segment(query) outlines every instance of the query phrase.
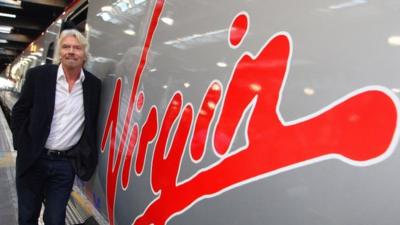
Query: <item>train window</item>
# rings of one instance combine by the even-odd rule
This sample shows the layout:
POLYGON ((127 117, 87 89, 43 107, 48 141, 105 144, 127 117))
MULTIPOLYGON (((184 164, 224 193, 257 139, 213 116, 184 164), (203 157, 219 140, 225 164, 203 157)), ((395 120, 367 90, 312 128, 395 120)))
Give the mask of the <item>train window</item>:
POLYGON ((51 42, 49 45, 47 52, 46 57, 45 63, 47 64, 51 64, 53 62, 54 48, 54 42, 51 42))
POLYGON ((88 9, 88 1, 86 1, 78 7, 71 15, 67 17, 66 21, 75 25, 73 26, 80 31, 80 32, 85 33, 86 22, 88 9))

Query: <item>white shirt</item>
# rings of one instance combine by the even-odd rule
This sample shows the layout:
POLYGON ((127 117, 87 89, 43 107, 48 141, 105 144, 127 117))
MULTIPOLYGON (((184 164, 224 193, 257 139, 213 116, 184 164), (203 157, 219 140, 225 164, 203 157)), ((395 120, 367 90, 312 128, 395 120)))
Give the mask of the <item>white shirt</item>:
POLYGON ((70 94, 67 87, 69 87, 63 70, 61 64, 58 69, 57 75, 55 99, 54 112, 51 125, 50 133, 45 145, 45 148, 53 150, 68 150, 79 141, 83 132, 84 124, 84 116, 83 93, 82 83, 86 77, 81 69, 80 77, 73 86, 70 94))

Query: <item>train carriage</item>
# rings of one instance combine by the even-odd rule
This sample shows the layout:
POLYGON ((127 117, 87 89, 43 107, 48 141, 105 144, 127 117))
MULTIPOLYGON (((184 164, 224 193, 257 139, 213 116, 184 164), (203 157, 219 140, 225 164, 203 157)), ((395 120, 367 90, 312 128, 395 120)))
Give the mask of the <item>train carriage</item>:
POLYGON ((94 1, 77 1, 11 64, 6 73, 16 81, 14 90, 18 92, 23 84, 25 71, 32 66, 53 62, 54 41, 65 21, 73 22, 89 39, 91 56, 85 66, 102 80, 102 96, 99 120, 99 164, 95 174, 89 182, 76 181, 76 185, 110 225, 215 224, 318 224, 331 225, 354 224, 397 224, 400 219, 400 183, 397 174, 400 165, 399 140, 399 113, 400 69, 398 61, 400 57, 400 29, 397 23, 400 17, 400 2, 391 0, 328 0, 283 1, 238 0, 189 1, 177 0, 98 0, 94 1))

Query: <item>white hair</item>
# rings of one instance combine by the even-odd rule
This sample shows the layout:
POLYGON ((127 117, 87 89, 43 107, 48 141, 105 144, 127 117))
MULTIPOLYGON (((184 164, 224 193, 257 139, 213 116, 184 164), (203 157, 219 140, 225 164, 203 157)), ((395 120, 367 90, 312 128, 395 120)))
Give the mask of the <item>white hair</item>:
POLYGON ((62 31, 58 38, 54 54, 54 62, 55 64, 59 64, 60 62, 60 56, 61 42, 62 42, 64 38, 71 36, 75 37, 78 41, 83 47, 84 48, 85 62, 88 60, 89 56, 89 44, 85 36, 77 30, 73 29, 69 29, 62 31))

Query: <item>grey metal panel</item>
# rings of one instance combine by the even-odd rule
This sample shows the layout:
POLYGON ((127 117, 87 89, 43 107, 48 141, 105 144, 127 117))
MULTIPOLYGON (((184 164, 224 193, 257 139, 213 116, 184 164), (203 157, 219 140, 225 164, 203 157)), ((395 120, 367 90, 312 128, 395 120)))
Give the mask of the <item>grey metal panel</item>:
POLYGON ((132 0, 124 1, 97 0, 89 2, 87 28, 92 56, 85 66, 103 80, 102 99, 99 122, 99 143, 104 142, 96 174, 90 182, 78 181, 78 185, 102 214, 112 219, 111 224, 122 225, 140 223, 136 219, 155 209, 155 214, 146 218, 157 224, 322 224, 331 225, 354 224, 395 224, 399 222, 400 197, 397 193, 400 187, 397 175, 399 160, 398 138, 399 116, 400 67, 398 63, 400 31, 398 26, 400 2, 393 0, 349 0, 265 1, 259 0, 237 1, 132 0), (168 155, 173 142, 184 139, 184 154, 177 162, 164 166, 155 160, 154 151, 163 133, 160 128, 165 121, 174 121, 164 116, 172 112, 180 113, 168 134, 164 157, 177 155, 175 151, 168 155), (195 161, 190 153, 197 117, 203 113, 201 109, 216 110, 208 128, 200 132, 197 140, 206 141, 204 156, 195 161), (142 172, 136 172, 139 138, 134 149, 128 141, 141 137, 146 121, 156 122, 158 126, 148 146, 142 172), (248 19, 248 31, 239 44, 233 45, 229 40, 232 24, 240 14, 248 19), (238 125, 227 153, 221 154, 227 136, 217 126, 238 125), (241 156, 250 149, 258 151, 256 157, 242 158, 224 169, 215 171, 235 156, 241 156), (201 108, 208 89, 221 93, 218 101, 201 108), (190 134, 179 137, 179 120, 184 117, 190 134), (270 68, 284 68, 284 79, 262 81, 281 72, 271 72, 270 68), (235 115, 227 119, 224 112, 242 108, 240 121, 236 121, 235 115), (179 163, 177 180, 171 183, 168 171, 179 163), (149 33, 151 21, 162 6, 160 17, 154 21, 154 33, 149 33), (259 94, 249 102, 242 99, 252 91, 259 94), (113 109, 112 102, 117 96, 119 83, 121 87, 120 99, 113 109), (164 169, 156 180, 150 180, 158 168, 164 169), (135 74, 140 77, 133 98, 131 93, 135 85, 135 74), (182 108, 168 106, 180 104, 190 113, 183 115, 182 108), (132 135, 135 125, 139 128, 137 135, 132 135), (112 138, 114 125, 116 133, 115 143, 112 138), (162 192, 155 192, 158 181, 162 192), (265 50, 274 45, 278 51, 265 50), (376 149, 382 151, 375 154, 367 152, 376 149), (264 55, 271 56, 268 60, 260 60, 264 55), (134 98, 135 106, 127 113, 134 98), (144 106, 139 110, 137 106, 142 100, 144 106), (274 89, 276 80, 280 89, 274 89), (118 149, 121 142, 126 148, 118 149), (125 166, 126 157, 131 164, 125 166), (127 132, 123 141, 124 128, 127 132), (163 186, 164 182, 173 186, 163 186), (343 146, 338 149, 331 146, 343 146))
MULTIPOLYGON (((171 97, 178 92, 183 96, 183 104, 192 103, 195 118, 199 110, 204 94, 212 81, 218 80, 225 91, 241 56, 246 53, 257 54, 273 36, 280 32, 286 32, 291 38, 292 54, 278 109, 284 121, 292 121, 319 113, 345 96, 367 86, 378 85, 386 87, 385 92, 397 103, 400 69, 397 62, 400 52, 397 46, 389 43, 392 37, 399 34, 398 21, 400 5, 399 1, 288 1, 189 1, 171 0, 166 2, 160 17, 170 17, 173 21, 159 22, 154 34, 148 56, 138 88, 145 94, 145 103, 141 112, 134 111, 129 129, 137 122, 141 128, 152 105, 156 107, 160 126, 171 97), (229 28, 234 18, 243 11, 249 16, 249 32, 237 49, 231 47, 228 40, 229 28)), ((400 219, 397 212, 400 207, 398 191, 400 186, 396 173, 399 162, 399 154, 397 146, 392 155, 368 166, 355 166, 332 157, 259 178, 229 188, 212 196, 204 197, 172 216, 167 224, 397 224, 400 219)), ((122 88, 117 130, 117 145, 120 141, 134 77, 140 57, 154 6, 157 1, 126 1, 132 8, 121 8, 122 1, 97 1, 89 6, 90 41, 92 45, 93 63, 92 70, 103 79, 103 99, 100 120, 100 134, 104 131, 117 78, 122 79, 122 88), (129 28, 135 31, 135 35, 129 35, 123 32, 129 28), (112 6, 107 10, 101 10, 105 6, 112 6)), ((134 173, 136 150, 133 158, 130 184, 125 191, 121 186, 122 160, 117 177, 115 201, 115 224, 132 224, 137 216, 141 215, 157 196, 151 189, 150 178, 155 140, 149 146, 143 173, 139 176, 134 173)), ((205 155, 199 163, 194 163, 189 156, 190 137, 187 142, 179 171, 178 184, 222 159, 214 152, 211 132, 208 136, 205 155)), ((103 194, 106 189, 108 152, 110 148, 110 137, 104 151, 101 155, 98 176, 103 194)), ((244 119, 238 130, 231 148, 233 150, 246 145, 246 123, 244 119)), ((253 162, 243 160, 237 167, 251 167, 253 162)), ((102 195, 101 209, 106 212, 106 204, 102 195)), ((397 136, 393 136, 392 145, 397 144, 397 136)), ((266 141, 265 149, 274 144, 266 141)), ((217 117, 221 110, 221 103, 217 108, 217 117)), ((249 118, 252 114, 248 111, 244 117, 249 118)), ((175 123, 172 134, 177 132, 175 123)), ((225 179, 223 173, 217 179, 225 179)), ((209 179, 210 185, 217 180, 209 179)), ((373 137, 365 137, 366 142, 373 137)), ((212 126, 217 123, 215 117, 212 126)), ((170 135, 168 144, 172 142, 170 135)))

